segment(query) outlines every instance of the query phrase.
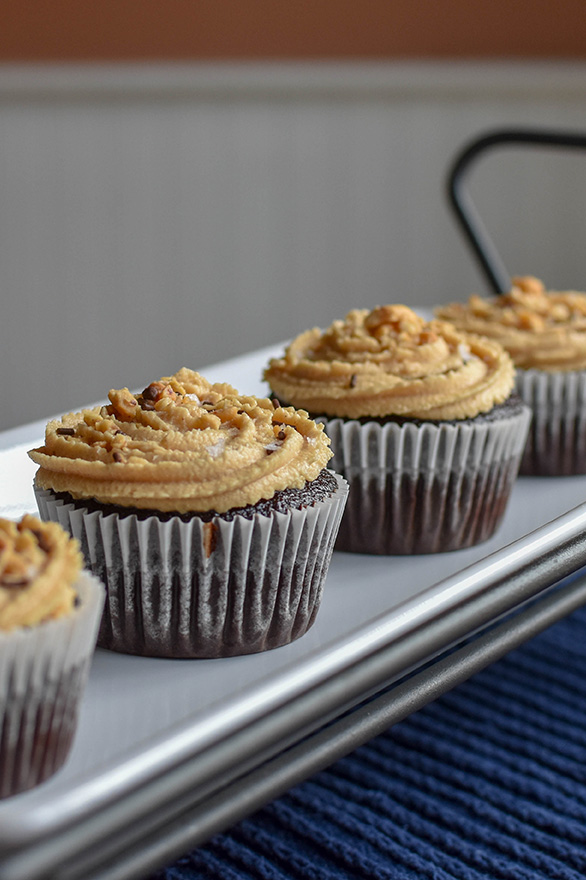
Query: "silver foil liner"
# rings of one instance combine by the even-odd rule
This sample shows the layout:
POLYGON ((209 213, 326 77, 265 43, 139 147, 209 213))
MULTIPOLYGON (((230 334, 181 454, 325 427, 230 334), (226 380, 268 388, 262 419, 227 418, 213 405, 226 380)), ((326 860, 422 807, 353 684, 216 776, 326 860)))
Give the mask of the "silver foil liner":
POLYGON ((338 487, 329 498, 302 509, 268 515, 256 514, 251 520, 237 514, 231 522, 217 516, 207 524, 195 516, 186 521, 179 517, 122 515, 87 509, 77 503, 65 503, 49 491, 35 488, 41 519, 57 521, 80 541, 87 565, 105 584, 108 592, 98 640, 99 646, 126 653, 163 657, 208 658, 254 653, 284 645, 303 635, 313 623, 321 601, 324 583, 348 491, 346 482, 336 475, 338 487))
POLYGON ((69 615, 28 628, 22 628, 0 633, 0 797, 7 797, 30 789, 54 774, 66 761, 77 725, 78 712, 94 649, 104 601, 104 588, 91 574, 83 572, 75 585, 79 602, 69 615))
POLYGON ((349 481, 350 494, 335 548, 342 551, 377 554, 408 554, 441 552, 470 546, 486 540, 496 529, 504 513, 512 485, 517 475, 530 419, 530 409, 521 406, 517 412, 498 419, 453 423, 385 423, 317 417, 315 421, 323 421, 334 452, 331 466, 349 481))
POLYGON ((550 476, 580 474, 586 473, 586 371, 562 372, 551 373, 534 369, 518 370, 516 376, 517 393, 533 410, 533 419, 520 469, 521 474, 550 476))

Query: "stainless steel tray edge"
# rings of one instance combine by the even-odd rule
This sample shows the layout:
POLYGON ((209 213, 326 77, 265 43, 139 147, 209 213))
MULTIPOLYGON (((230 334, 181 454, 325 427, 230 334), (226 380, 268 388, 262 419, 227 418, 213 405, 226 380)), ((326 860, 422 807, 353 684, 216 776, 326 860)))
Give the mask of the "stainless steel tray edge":
POLYGON ((586 603, 586 577, 572 584, 559 593, 544 599, 537 608, 527 609, 513 620, 507 621, 458 651, 441 660, 323 729, 218 793, 204 805, 199 805, 167 824, 159 834, 151 833, 148 838, 130 846, 126 840, 123 852, 117 851, 112 860, 101 854, 97 863, 87 862, 80 866, 82 873, 62 874, 61 880, 142 880, 145 871, 163 866, 190 849, 203 844, 215 834, 223 831, 304 780, 328 766, 456 686, 586 603))
POLYGON ((3 864, 1 880, 44 880, 130 880, 143 877, 145 871, 157 868, 188 849, 201 844, 309 776, 317 772, 465 680, 539 632, 586 603, 586 572, 582 571, 521 610, 435 662, 345 714, 250 770, 242 772, 230 782, 220 786, 203 801, 197 797, 177 806, 172 816, 160 812, 156 821, 106 838, 99 846, 87 848, 74 862, 62 852, 59 861, 45 861, 50 852, 45 849, 17 854, 3 864))

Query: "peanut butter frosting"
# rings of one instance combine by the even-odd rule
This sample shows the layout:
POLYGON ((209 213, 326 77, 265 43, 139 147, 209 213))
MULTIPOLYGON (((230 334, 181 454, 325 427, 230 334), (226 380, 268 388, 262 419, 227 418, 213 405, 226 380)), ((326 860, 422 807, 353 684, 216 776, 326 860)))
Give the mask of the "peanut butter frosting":
POLYGON ((31 627, 48 620, 59 618, 69 613, 75 604, 76 592, 73 585, 82 568, 82 557, 77 540, 70 537, 57 523, 44 523, 33 516, 26 514, 19 523, 5 519, 0 519, 0 631, 9 631, 19 627, 31 627))
POLYGON ((47 425, 44 445, 28 453, 40 467, 35 480, 41 488, 67 492, 77 499, 93 499, 101 503, 179 513, 214 511, 221 513, 271 498, 275 492, 288 488, 301 488, 316 477, 332 456, 323 427, 308 418, 307 413, 279 405, 278 401, 241 395, 228 384, 211 384, 197 373, 184 368, 174 375, 152 383, 136 395, 126 388, 109 391, 110 404, 66 416, 47 425))
POLYGON ((315 413, 346 418, 397 416, 430 420, 448 420, 470 418, 487 411, 510 395, 514 382, 514 368, 510 358, 498 343, 458 331, 450 324, 437 320, 427 322, 405 305, 387 305, 371 310, 353 310, 342 320, 336 320, 323 333, 318 327, 302 333, 286 348, 284 356, 272 359, 264 375, 274 393, 283 400, 315 413))
POLYGON ((540 280, 531 276, 513 277, 511 291, 493 298, 484 298, 473 294, 466 303, 452 303, 437 309, 435 314, 465 331, 485 335, 500 342, 510 354, 516 366, 523 369, 534 368, 554 372, 586 369, 586 293, 571 291, 548 291, 540 280))

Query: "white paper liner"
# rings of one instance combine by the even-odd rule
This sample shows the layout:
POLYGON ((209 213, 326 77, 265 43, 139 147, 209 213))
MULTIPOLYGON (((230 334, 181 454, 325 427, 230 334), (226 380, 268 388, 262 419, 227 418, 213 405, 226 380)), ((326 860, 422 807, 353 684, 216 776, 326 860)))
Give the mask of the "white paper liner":
POLYGON ((206 524, 196 517, 186 522, 177 516, 164 521, 154 516, 140 520, 134 513, 124 516, 85 509, 59 499, 50 491, 35 489, 41 518, 58 521, 80 541, 88 567, 107 584, 107 598, 98 642, 100 646, 127 653, 171 657, 217 657, 258 652, 286 644, 304 634, 314 621, 322 598, 323 586, 348 491, 347 483, 336 474, 338 488, 329 498, 306 508, 285 513, 257 514, 250 520, 237 514, 230 523, 218 517, 206 524))
POLYGON ((29 628, 22 628, 0 633, 0 797, 6 797, 30 789, 55 773, 66 760, 77 724, 78 711, 96 641, 105 595, 103 585, 88 572, 83 571, 75 585, 78 596, 78 604, 69 615, 29 628))
POLYGON ((473 545, 487 539, 495 530, 503 515, 513 482, 516 478, 530 419, 530 410, 524 406, 516 413, 499 419, 456 423, 382 423, 317 417, 315 421, 323 421, 334 452, 331 466, 349 481, 350 493, 336 545, 338 550, 379 554, 403 554, 440 552, 473 545))
POLYGON ((533 369, 529 370, 517 370, 516 379, 517 392, 533 411, 533 419, 520 469, 521 474, 547 476, 581 474, 586 473, 586 371, 562 372, 553 373, 533 369))

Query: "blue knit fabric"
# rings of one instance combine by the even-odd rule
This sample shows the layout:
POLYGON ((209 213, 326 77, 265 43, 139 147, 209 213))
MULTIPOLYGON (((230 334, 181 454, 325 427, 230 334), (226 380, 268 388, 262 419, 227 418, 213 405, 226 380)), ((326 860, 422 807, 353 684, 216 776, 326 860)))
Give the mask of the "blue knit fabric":
POLYGON ((156 875, 158 880, 341 880, 581 880, 586 876, 586 609, 581 609, 448 694, 224 833, 156 875))

